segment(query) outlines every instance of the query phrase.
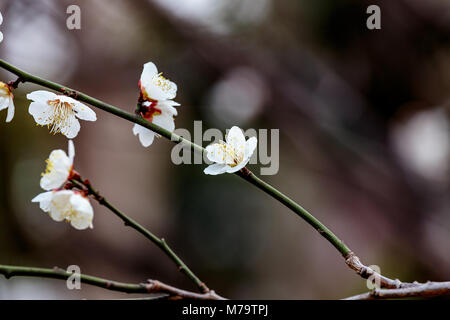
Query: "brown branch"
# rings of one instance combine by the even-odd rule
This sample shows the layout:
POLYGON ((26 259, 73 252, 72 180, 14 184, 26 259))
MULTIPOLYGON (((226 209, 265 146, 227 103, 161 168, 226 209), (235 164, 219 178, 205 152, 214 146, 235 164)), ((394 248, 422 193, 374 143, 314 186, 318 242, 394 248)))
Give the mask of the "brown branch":
POLYGON ((429 282, 422 284, 413 284, 413 286, 396 289, 376 289, 370 292, 365 293, 349 297, 343 300, 365 300, 388 299, 410 298, 413 297, 432 297, 437 296, 450 295, 450 281, 446 282, 429 282))
POLYGON ((180 298, 185 299, 208 300, 226 300, 226 299, 218 295, 212 290, 208 291, 210 292, 200 294, 184 290, 165 284, 157 280, 151 280, 149 279, 145 286, 149 294, 150 293, 166 293, 170 295, 168 299, 175 299, 180 298))
POLYGON ((351 251, 345 258, 346 264, 364 279, 368 279, 371 277, 379 281, 380 288, 394 289, 414 287, 420 284, 416 282, 413 283, 403 282, 397 279, 393 280, 378 273, 372 269, 364 265, 356 255, 351 251))

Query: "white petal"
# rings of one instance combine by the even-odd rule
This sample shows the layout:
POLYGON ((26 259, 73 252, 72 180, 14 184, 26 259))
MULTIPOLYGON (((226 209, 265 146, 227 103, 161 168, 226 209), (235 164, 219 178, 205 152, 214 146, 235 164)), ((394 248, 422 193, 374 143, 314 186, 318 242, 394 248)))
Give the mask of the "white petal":
POLYGON ((229 131, 226 137, 226 142, 229 144, 237 151, 241 148, 245 148, 245 137, 242 131, 239 127, 235 126, 233 126, 229 131))
POLYGON ((73 160, 75 155, 75 151, 74 144, 72 140, 69 140, 68 145, 68 152, 70 163, 73 164, 73 160))
POLYGON ((175 128, 175 123, 173 117, 170 115, 164 114, 160 114, 162 115, 154 115, 152 123, 153 123, 171 132, 173 132, 175 128))
POLYGON ((212 175, 216 175, 221 174, 227 172, 227 169, 230 168, 228 165, 215 163, 216 164, 213 164, 204 169, 204 173, 207 174, 212 175))
POLYGON ((156 84, 157 80, 154 79, 148 83, 144 83, 144 87, 147 94, 149 98, 156 100, 168 100, 172 99, 176 97, 177 87, 177 86, 174 82, 167 80, 166 85, 166 87, 164 88, 156 84))
POLYGON ((75 228, 79 230, 83 230, 91 227, 94 213, 91 205, 89 200, 79 194, 75 194, 71 196, 70 201, 73 210, 75 214, 71 219, 71 225, 75 228))
POLYGON ((141 84, 144 83, 150 82, 152 78, 156 75, 157 75, 158 71, 156 65, 152 62, 146 62, 148 63, 144 64, 142 73, 140 78, 141 84))
POLYGON ((77 101, 76 102, 73 106, 73 108, 76 112, 76 116, 81 119, 83 120, 90 121, 95 121, 97 120, 96 113, 90 108, 82 103, 81 103, 77 101))
POLYGON ((255 137, 250 137, 246 142, 245 153, 244 157, 248 159, 251 157, 257 146, 257 138, 255 137))
POLYGON ((152 131, 148 129, 137 124, 135 124, 133 128, 133 131, 134 135, 138 135, 141 143, 144 147, 146 147, 150 146, 153 142, 155 135, 156 134, 152 131))
POLYGON ((211 161, 221 164, 225 164, 227 156, 224 147, 220 144, 216 143, 206 147, 207 154, 207 158, 211 161))
POLYGON ((167 113, 172 116, 177 116, 178 114, 178 112, 176 108, 173 107, 175 106, 179 106, 180 104, 171 100, 167 100, 158 102, 156 107, 160 109, 161 110, 163 114, 167 113))
POLYGON ((53 100, 57 98, 57 95, 51 92, 44 90, 38 90, 27 94, 27 99, 32 100, 36 102, 41 102, 46 104, 48 100, 53 100))
POLYGON ((237 165, 233 167, 229 166, 228 167, 226 172, 229 173, 234 173, 240 170, 245 167, 249 160, 250 159, 245 159, 242 161, 237 165))
POLYGON ((40 181, 40 186, 45 190, 49 190, 56 189, 62 186, 66 181, 69 175, 72 165, 71 161, 64 151, 60 150, 55 150, 51 152, 49 157, 47 166, 48 172, 43 175, 40 181))
POLYGON ((80 124, 78 120, 75 116, 71 115, 73 116, 69 116, 67 120, 67 125, 61 128, 61 133, 67 137, 68 139, 72 139, 76 137, 80 129, 80 124))
POLYGON ((54 220, 59 222, 65 220, 67 216, 71 212, 71 208, 70 199, 74 192, 70 190, 62 190, 60 191, 53 192, 50 209, 50 217, 54 220))
POLYGON ((10 122, 13 119, 15 110, 14 102, 12 97, 10 97, 9 100, 9 105, 6 120, 6 122, 10 122))
POLYGON ((51 192, 45 192, 41 193, 35 197, 30 201, 35 202, 39 202, 40 204, 40 208, 45 212, 49 212, 50 208, 50 203, 52 199, 53 193, 53 192, 49 191, 51 192))
POLYGON ((52 107, 45 103, 37 102, 31 102, 28 111, 33 117, 36 122, 40 125, 46 125, 51 123, 51 116, 53 111, 52 107))
POLYGON ((2 93, 0 96, 0 110, 1 110, 5 109, 9 107, 9 103, 11 101, 8 99, 11 97, 7 94, 3 95, 2 93))

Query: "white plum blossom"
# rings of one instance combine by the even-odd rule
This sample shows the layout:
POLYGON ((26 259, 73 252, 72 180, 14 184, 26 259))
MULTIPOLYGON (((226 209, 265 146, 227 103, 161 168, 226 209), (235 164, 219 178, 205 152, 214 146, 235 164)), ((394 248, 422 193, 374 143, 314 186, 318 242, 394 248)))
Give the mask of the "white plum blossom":
POLYGON ((33 198, 31 202, 39 202, 41 209, 45 212, 55 221, 68 221, 76 230, 82 230, 93 227, 92 221, 93 221, 94 212, 89 199, 79 192, 70 190, 58 190, 56 191, 50 191, 42 193, 33 198))
MULTIPOLYGON (((175 124, 174 117, 178 115, 175 107, 181 105, 171 99, 176 98, 177 89, 177 85, 169 80, 164 78, 158 71, 154 63, 148 61, 144 66, 139 82, 139 86, 141 93, 141 103, 139 112, 144 119, 157 125, 171 132, 175 130, 175 124)), ((136 123, 133 128, 133 134, 138 136, 141 143, 144 147, 148 147, 153 143, 155 136, 159 138, 158 134, 136 123)))
POLYGON ((13 99, 14 97, 11 90, 11 87, 7 84, 3 82, 0 82, 0 110, 6 109, 7 108, 8 109, 7 113, 6 122, 10 122, 13 119, 15 110, 14 103, 13 99))
POLYGON ((171 81, 163 77, 161 72, 159 74, 157 68, 153 62, 149 62, 144 65, 143 71, 140 78, 139 85, 144 100, 155 100, 157 101, 174 99, 176 95, 177 91, 177 85, 171 81))
POLYGON ((218 143, 213 144, 206 147, 207 154, 207 158, 215 163, 208 166, 204 171, 205 174, 215 175, 225 173, 233 173, 238 171, 245 167, 257 146, 257 137, 251 137, 246 141, 242 131, 238 126, 233 126, 229 131, 226 137, 226 142, 222 141, 218 143))
POLYGON ((93 121, 97 120, 95 112, 87 106, 80 102, 70 97, 62 95, 57 95, 51 92, 43 90, 38 90, 27 95, 27 99, 34 101, 29 105, 29 113, 31 114, 38 125, 49 127, 50 132, 54 134, 61 133, 70 139, 76 137, 80 129, 80 124, 77 118, 82 120, 93 121))
POLYGON ((40 183, 41 188, 48 191, 50 190, 57 189, 63 186, 65 182, 69 179, 73 171, 73 161, 75 154, 74 144, 73 144, 72 140, 69 140, 68 147, 68 155, 62 150, 58 149, 51 152, 49 157, 46 161, 47 164, 46 169, 41 178, 40 183))
MULTIPOLYGON (((174 116, 177 116, 177 109, 173 106, 179 106, 179 104, 175 102, 170 100, 165 101, 151 102, 147 101, 142 104, 141 110, 145 110, 141 112, 142 117, 148 121, 153 123, 171 132, 173 132, 175 128, 174 116)), ((133 128, 133 134, 138 135, 141 143, 144 147, 148 147, 153 143, 154 137, 159 135, 152 131, 140 125, 135 124, 133 128)))

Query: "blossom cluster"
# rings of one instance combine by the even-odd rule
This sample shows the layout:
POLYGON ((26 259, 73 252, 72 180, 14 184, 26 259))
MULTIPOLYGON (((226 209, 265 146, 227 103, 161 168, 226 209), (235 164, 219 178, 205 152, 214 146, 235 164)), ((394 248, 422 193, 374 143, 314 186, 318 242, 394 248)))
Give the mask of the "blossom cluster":
MULTIPOLYGON (((85 190, 72 188, 71 181, 74 177, 79 178, 78 174, 73 169, 75 150, 73 142, 69 140, 68 154, 62 150, 55 150, 50 153, 45 171, 40 181, 40 187, 46 191, 33 198, 31 202, 38 202, 42 210, 47 213, 55 221, 67 221, 75 228, 81 230, 93 227, 93 220, 94 212, 85 190)), ((27 99, 31 100, 28 110, 38 125, 47 126, 50 132, 54 134, 61 133, 69 139, 75 138, 81 129, 79 120, 92 121, 97 121, 96 113, 90 108, 74 98, 44 90, 39 90, 27 94, 27 99)), ((175 126, 174 118, 178 113, 177 108, 180 104, 173 101, 177 93, 177 84, 163 77, 153 62, 149 62, 144 65, 139 82, 140 95, 137 113, 145 120, 170 132, 174 132, 175 126)), ((235 125, 229 131, 224 140, 210 145, 205 149, 208 160, 214 162, 204 170, 205 174, 213 175, 237 172, 245 167, 257 146, 257 139, 253 137, 246 140, 242 130, 235 125)), ((10 122, 14 116, 15 108, 12 90, 16 87, 15 83, 8 83, 0 82, 0 110, 7 109, 6 122, 10 122)), ((136 123, 132 130, 144 147, 150 146, 158 134, 148 128, 136 123)))
POLYGON ((48 213, 51 218, 56 221, 67 221, 76 229, 81 230, 89 228, 93 228, 92 219, 93 221, 94 212, 89 200, 84 192, 64 189, 65 184, 76 174, 73 168, 73 163, 75 152, 73 141, 69 139, 69 146, 68 155, 62 150, 53 150, 46 162, 47 164, 46 169, 41 178, 40 183, 41 189, 47 190, 33 198, 31 202, 39 202, 41 208, 44 212, 48 213))

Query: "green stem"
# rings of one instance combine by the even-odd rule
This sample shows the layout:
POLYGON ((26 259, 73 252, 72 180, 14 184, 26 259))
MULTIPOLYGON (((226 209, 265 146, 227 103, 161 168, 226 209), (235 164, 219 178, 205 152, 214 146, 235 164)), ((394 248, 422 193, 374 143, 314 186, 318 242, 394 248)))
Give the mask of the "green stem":
POLYGON ((72 179, 71 182, 79 188, 83 190, 83 186, 87 189, 88 193, 94 197, 99 203, 107 208, 122 220, 126 226, 133 228, 155 244, 177 265, 178 269, 182 272, 197 285, 201 292, 206 293, 210 291, 209 289, 189 268, 175 253, 168 245, 163 238, 159 238, 136 221, 129 217, 118 209, 96 191, 89 182, 85 181, 72 179))
MULTIPOLYGON (((7 279, 14 276, 28 276, 66 280, 74 274, 69 273, 62 269, 56 268, 52 269, 29 267, 14 266, 4 265, 0 265, 0 274, 3 274, 7 279)), ((118 291, 128 293, 149 293, 143 284, 134 284, 118 282, 88 275, 80 275, 81 282, 108 289, 114 291, 118 291)))
MULTIPOLYGON (((156 280, 150 280, 146 283, 135 284, 119 282, 102 278, 84 274, 80 274, 80 282, 103 288, 108 290, 129 293, 146 293, 144 294, 155 293, 167 294, 171 296, 191 299, 210 300, 223 300, 224 298, 218 295, 213 291, 200 294, 180 289, 166 284, 156 280)), ((14 276, 25 276, 66 280, 74 274, 56 267, 52 269, 31 267, 4 265, 0 265, 0 274, 2 274, 8 279, 14 276)))
MULTIPOLYGON (((93 106, 145 127, 176 143, 182 143, 194 150, 194 151, 204 153, 205 149, 198 145, 156 125, 136 115, 129 113, 118 108, 82 93, 67 87, 38 77, 30 74, 13 66, 5 61, 0 59, 0 66, 16 75, 24 82, 30 82, 73 96, 80 101, 88 103, 93 106)), ((272 186, 258 178, 253 174, 247 174, 244 170, 237 174, 245 179, 289 208, 315 228, 345 257, 352 252, 336 235, 306 210, 272 186)))

